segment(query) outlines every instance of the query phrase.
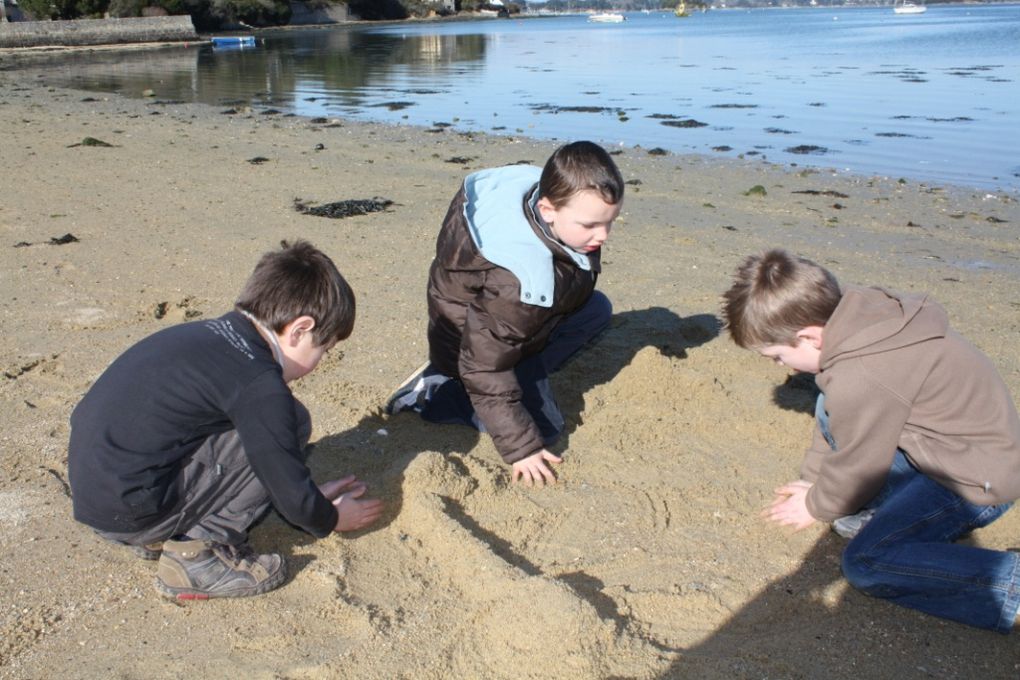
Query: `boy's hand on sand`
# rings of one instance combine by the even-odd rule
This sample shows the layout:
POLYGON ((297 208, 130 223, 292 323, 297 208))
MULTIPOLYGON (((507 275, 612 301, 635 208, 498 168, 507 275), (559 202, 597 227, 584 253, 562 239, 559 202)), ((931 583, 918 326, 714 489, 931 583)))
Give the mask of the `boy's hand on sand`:
POLYGON ((544 448, 533 454, 512 464, 512 482, 522 481, 529 486, 537 485, 542 487, 547 483, 556 484, 556 477, 552 470, 546 463, 554 463, 559 464, 563 459, 551 453, 544 448))
POLYGON ((806 497, 813 484, 803 480, 797 480, 775 489, 776 497, 768 508, 766 508, 761 514, 769 520, 784 525, 791 526, 797 531, 806 528, 816 521, 807 509, 806 502, 806 497))
POLYGON ((364 483, 357 480, 356 476, 349 475, 339 480, 331 480, 318 485, 320 492, 328 499, 332 501, 345 492, 353 491, 358 487, 365 487, 364 483))
POLYGON ((333 480, 319 485, 319 489, 327 498, 331 500, 338 513, 338 519, 334 531, 340 532, 357 530, 366 527, 378 519, 383 509, 383 502, 378 499, 359 499, 367 490, 367 485, 357 480, 353 475, 337 480, 333 480))

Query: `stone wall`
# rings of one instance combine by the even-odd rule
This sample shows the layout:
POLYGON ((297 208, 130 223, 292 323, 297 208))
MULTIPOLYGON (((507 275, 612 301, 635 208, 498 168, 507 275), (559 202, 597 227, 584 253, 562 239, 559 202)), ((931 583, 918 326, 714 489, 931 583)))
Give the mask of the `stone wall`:
POLYGON ((42 21, 7 23, 0 23, 0 48, 55 46, 81 46, 147 42, 178 42, 198 39, 190 16, 176 16, 59 21, 42 21))

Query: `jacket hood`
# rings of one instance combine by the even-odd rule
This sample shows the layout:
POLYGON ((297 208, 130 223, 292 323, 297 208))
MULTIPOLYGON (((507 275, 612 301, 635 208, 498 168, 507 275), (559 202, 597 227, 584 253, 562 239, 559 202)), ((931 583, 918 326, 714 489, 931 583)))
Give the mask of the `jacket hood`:
POLYGON ((820 365, 822 372, 840 360, 874 354, 915 344, 927 340, 946 336, 949 327, 947 314, 941 306, 930 302, 925 294, 901 294, 878 288, 847 287, 831 319, 826 325, 820 359, 820 365), (838 323, 841 316, 853 319, 854 323, 838 323), (843 336, 838 329, 845 329, 843 336))

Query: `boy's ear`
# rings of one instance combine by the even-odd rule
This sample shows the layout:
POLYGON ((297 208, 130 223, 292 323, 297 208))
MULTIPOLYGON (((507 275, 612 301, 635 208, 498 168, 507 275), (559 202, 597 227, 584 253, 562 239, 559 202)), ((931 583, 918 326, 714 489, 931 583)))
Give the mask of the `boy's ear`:
POLYGON ((542 218, 546 223, 551 223, 555 221, 556 209, 548 198, 543 197, 538 200, 537 205, 540 214, 542 218))
POLYGON ((798 340, 802 340, 807 342, 816 349, 820 350, 822 346, 824 327, 820 326, 808 326, 797 332, 796 336, 798 340))
POLYGON ((295 319, 286 326, 283 334, 286 341, 293 346, 297 344, 306 333, 310 333, 315 326, 315 320, 310 316, 304 315, 295 319))

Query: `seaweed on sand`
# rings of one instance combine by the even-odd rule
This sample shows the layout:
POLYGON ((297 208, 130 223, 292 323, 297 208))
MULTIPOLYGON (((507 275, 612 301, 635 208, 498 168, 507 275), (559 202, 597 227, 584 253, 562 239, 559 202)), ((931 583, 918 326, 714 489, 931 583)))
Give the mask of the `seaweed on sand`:
POLYGON ((392 200, 379 197, 368 199, 349 199, 330 203, 318 206, 309 206, 300 199, 294 199, 294 209, 304 214, 337 219, 362 215, 385 210, 393 204, 392 200))

